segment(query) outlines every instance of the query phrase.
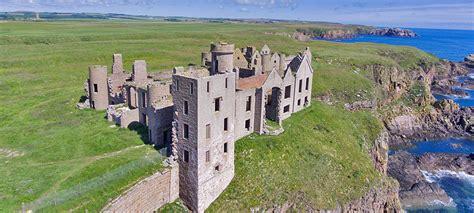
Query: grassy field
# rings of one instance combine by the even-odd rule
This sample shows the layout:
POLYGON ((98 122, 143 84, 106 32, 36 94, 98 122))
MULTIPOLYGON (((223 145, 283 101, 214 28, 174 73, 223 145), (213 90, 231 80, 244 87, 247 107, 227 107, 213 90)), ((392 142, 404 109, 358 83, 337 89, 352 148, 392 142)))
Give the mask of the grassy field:
MULTIPOLYGON (((358 99, 371 99, 377 96, 377 89, 371 78, 371 73, 354 70, 369 64, 382 64, 407 68, 418 66, 421 61, 433 61, 437 59, 415 49, 363 43, 359 44, 345 44, 322 41, 299 42, 285 36, 271 35, 264 32, 288 32, 294 30, 295 26, 279 25, 185 23, 122 22, 4 22, 0 23, 0 162, 1 181, 0 186, 0 211, 15 212, 22 208, 46 211, 97 211, 111 198, 116 196, 138 180, 160 169, 162 159, 154 149, 144 144, 137 132, 115 127, 104 119, 104 113, 90 110, 76 110, 75 105, 83 93, 83 83, 87 76, 87 67, 92 64, 111 65, 111 54, 123 53, 125 69, 130 70, 132 62, 137 59, 146 59, 149 70, 160 70, 200 62, 200 51, 207 50, 210 42, 225 41, 234 43, 238 46, 253 45, 259 47, 266 43, 275 51, 293 54, 307 46, 312 48, 315 73, 313 92, 314 96, 330 94, 341 103, 358 99)), ((224 194, 216 201, 211 210, 241 210, 259 206, 263 207, 293 199, 321 208, 330 208, 360 196, 379 182, 380 176, 372 167, 367 151, 381 126, 371 112, 345 112, 340 105, 330 106, 315 101, 311 108, 297 114, 283 123, 286 133, 275 137, 253 135, 237 142, 236 165, 236 177, 224 194)))

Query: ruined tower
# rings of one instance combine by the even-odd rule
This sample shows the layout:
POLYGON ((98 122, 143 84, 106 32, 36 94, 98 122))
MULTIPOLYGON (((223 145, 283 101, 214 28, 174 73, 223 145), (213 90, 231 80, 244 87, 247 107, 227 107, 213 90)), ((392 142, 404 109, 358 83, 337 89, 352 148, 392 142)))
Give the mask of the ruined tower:
POLYGON ((120 54, 113 54, 113 61, 112 70, 112 74, 120 74, 124 72, 123 68, 122 55, 120 54))
POLYGON ((234 53, 234 44, 220 43, 218 44, 211 44, 211 50, 210 48, 212 60, 211 73, 211 74, 215 74, 219 72, 221 73, 226 72, 232 72, 234 67, 233 55, 234 53))
MULTIPOLYGON (((175 106, 175 120, 178 128, 177 143, 179 155, 180 179, 180 196, 188 207, 194 212, 203 212, 219 195, 228 186, 234 175, 234 147, 235 99, 236 95, 235 74, 231 71, 210 75, 209 71, 205 70, 189 70, 173 75, 173 84, 172 93, 175 106)), ((226 47, 234 49, 232 45, 226 47)))
POLYGON ((107 109, 109 103, 108 98, 108 89, 107 70, 106 66, 95 65, 89 67, 89 94, 91 107, 97 110, 103 110, 107 109))
POLYGON ((266 45, 262 48, 261 52, 262 62, 262 66, 263 72, 268 73, 272 70, 273 66, 271 60, 272 56, 271 55, 270 48, 266 45))
POLYGON ((143 60, 136 60, 133 65, 133 69, 132 73, 133 81, 140 82, 141 82, 145 81, 148 77, 146 66, 146 62, 143 60))

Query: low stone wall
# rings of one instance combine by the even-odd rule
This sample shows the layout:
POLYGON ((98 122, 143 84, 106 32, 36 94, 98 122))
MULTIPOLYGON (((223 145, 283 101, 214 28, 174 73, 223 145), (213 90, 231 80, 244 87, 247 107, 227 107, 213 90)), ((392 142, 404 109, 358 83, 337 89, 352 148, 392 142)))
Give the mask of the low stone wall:
POLYGON ((136 184, 117 198, 110 202, 103 208, 101 212, 152 212, 158 209, 165 204, 175 201, 179 195, 179 180, 178 165, 176 165, 162 172, 158 172, 136 184))

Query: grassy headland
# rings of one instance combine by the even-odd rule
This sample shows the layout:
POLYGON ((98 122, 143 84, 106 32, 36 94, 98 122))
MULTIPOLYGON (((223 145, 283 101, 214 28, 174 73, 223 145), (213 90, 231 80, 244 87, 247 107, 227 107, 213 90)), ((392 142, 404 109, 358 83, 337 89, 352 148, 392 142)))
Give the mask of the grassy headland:
POLYGON ((346 44, 323 41, 299 42, 288 37, 266 32, 290 32, 302 27, 283 24, 165 23, 161 22, 105 22, 81 21, 77 22, 1 22, 0 27, 0 154, 2 180, 0 184, 0 209, 10 212, 17 211, 23 207, 49 211, 97 211, 109 200, 143 177, 161 168, 161 159, 151 147, 145 146, 137 132, 113 127, 103 117, 105 113, 88 110, 79 111, 74 106, 83 94, 83 83, 87 76, 87 67, 92 64, 102 64, 110 66, 112 53, 123 53, 125 67, 129 71, 134 60, 145 59, 149 70, 161 70, 192 63, 199 64, 201 51, 207 50, 210 42, 222 41, 233 42, 237 47, 251 45, 260 47, 267 43, 274 51, 293 54, 307 46, 311 47, 314 58, 313 98, 329 94, 336 104, 332 106, 316 101, 310 108, 297 114, 283 123, 286 132, 279 136, 249 136, 236 143, 236 176, 229 187, 212 206, 211 210, 238 210, 270 206, 294 199, 317 208, 330 208, 361 196, 380 181, 381 175, 374 170, 367 151, 382 126, 372 111, 348 112, 341 107, 343 103, 358 100, 369 100, 379 98, 380 90, 374 80, 373 73, 363 69, 368 65, 396 66, 402 69, 414 69, 425 63, 435 63, 438 59, 413 48, 363 43, 346 44))

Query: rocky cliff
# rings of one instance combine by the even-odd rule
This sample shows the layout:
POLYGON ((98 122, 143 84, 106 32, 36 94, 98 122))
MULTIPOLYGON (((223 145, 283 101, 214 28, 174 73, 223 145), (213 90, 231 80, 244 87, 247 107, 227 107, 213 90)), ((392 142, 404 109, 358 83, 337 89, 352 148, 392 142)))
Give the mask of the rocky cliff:
POLYGON ((356 28, 330 29, 331 30, 311 29, 298 29, 297 33, 306 37, 331 40, 338 39, 346 39, 353 38, 360 35, 371 35, 380 36, 403 37, 414 37, 418 35, 411 30, 396 28, 384 28, 362 27, 358 27, 356 28))

